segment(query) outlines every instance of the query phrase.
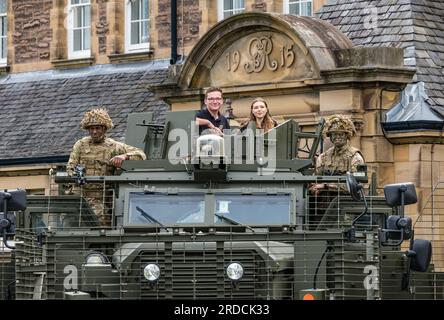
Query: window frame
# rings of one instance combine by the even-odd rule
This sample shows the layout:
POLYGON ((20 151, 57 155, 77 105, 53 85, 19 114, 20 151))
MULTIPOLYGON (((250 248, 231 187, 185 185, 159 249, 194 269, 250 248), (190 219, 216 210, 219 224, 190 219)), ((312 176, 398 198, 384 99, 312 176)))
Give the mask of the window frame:
MULTIPOLYGON (((245 12, 246 8, 245 7, 245 1, 247 0, 243 0, 243 8, 241 9, 234 8, 235 9, 225 10, 224 5, 224 0, 218 0, 218 4, 217 2, 218 8, 218 22, 226 18, 224 16, 225 12, 231 11, 232 13, 231 15, 227 17, 227 18, 233 15, 243 12, 245 12)), ((233 4, 233 8, 234 7, 234 1, 236 0, 231 0, 233 4)))
MULTIPOLYGON (((270 226, 293 225, 297 225, 297 212, 296 208, 297 198, 297 192, 291 188, 277 188, 270 192, 263 189, 254 187, 245 192, 244 188, 212 189, 199 189, 179 188, 172 190, 169 188, 156 188, 155 192, 150 194, 157 195, 171 195, 175 196, 184 194, 189 195, 204 195, 204 209, 205 215, 204 222, 165 224, 166 227, 171 227, 172 225, 185 227, 200 226, 219 226, 215 221, 216 200, 218 196, 227 196, 231 194, 252 196, 265 196, 288 195, 289 203, 288 222, 249 223, 248 226, 270 226)), ((131 194, 134 193, 140 194, 145 192, 143 188, 134 188, 130 187, 120 191, 124 194, 124 207, 123 226, 125 229, 150 228, 157 228, 160 226, 154 223, 150 224, 137 222, 130 219, 132 217, 130 209, 131 205, 131 194)))
POLYGON ((68 17, 67 21, 68 31, 67 29, 68 37, 68 59, 73 59, 90 58, 91 56, 91 24, 92 17, 91 16, 91 0, 80 0, 83 1, 89 1, 86 3, 72 4, 72 0, 68 0, 68 17), (90 19, 88 27, 83 26, 76 29, 89 29, 89 37, 90 48, 81 50, 74 50, 74 11, 76 7, 81 7, 84 6, 89 6, 90 14, 90 19))
POLYGON ((6 12, 2 13, 0 13, 0 22, 3 18, 6 19, 6 27, 5 34, 4 36, 0 35, 0 66, 5 66, 7 65, 8 45, 8 1, 6 0, 4 0, 6 4, 6 12), (4 53, 1 49, 1 42, 3 42, 3 39, 7 39, 6 40, 5 52, 4 53), (5 57, 3 58, 1 57, 3 53, 5 54, 5 57))
MULTIPOLYGON (((125 0, 125 53, 132 53, 150 51, 150 39, 151 41, 150 32, 150 25, 151 21, 150 14, 151 4, 149 0, 148 1, 148 15, 147 19, 141 19, 136 21, 142 22, 146 20, 148 27, 148 42, 144 43, 131 44, 131 22, 132 24, 131 15, 131 5, 135 0, 125 0)), ((142 0, 136 0, 139 1, 144 1, 142 0)))
POLYGON ((299 15, 302 16, 313 16, 314 11, 313 8, 313 2, 315 1, 311 0, 284 0, 283 5, 283 13, 286 14, 290 14, 290 4, 299 3, 299 15), (311 11, 310 15, 303 15, 301 14, 302 10, 302 4, 304 3, 311 3, 311 11), (291 1, 291 3, 289 2, 291 1))

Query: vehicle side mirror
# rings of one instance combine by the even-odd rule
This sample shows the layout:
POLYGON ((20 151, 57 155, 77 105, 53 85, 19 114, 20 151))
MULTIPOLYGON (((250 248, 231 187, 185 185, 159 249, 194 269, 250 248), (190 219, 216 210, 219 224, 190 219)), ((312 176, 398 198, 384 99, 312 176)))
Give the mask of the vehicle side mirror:
POLYGON ((12 190, 8 190, 0 191, 0 211, 2 211, 6 210, 6 212, 11 211, 22 211, 26 209, 27 204, 26 191, 22 189, 14 189, 12 190))
POLYGON ((348 172, 346 174, 346 182, 347 188, 353 200, 358 201, 359 201, 363 200, 364 204, 364 208, 363 212, 353 219, 352 223, 351 224, 351 228, 348 232, 348 238, 351 242, 355 240, 355 227, 354 227, 358 220, 365 215, 368 211, 368 206, 362 185, 358 183, 352 173, 348 172))
POLYGON ((363 197, 362 186, 358 183, 353 175, 349 172, 347 172, 346 177, 346 182, 347 188, 353 200, 357 201, 361 201, 363 197))
POLYGON ((413 247, 412 249, 415 253, 414 257, 410 260, 410 266, 411 270, 419 272, 426 272, 430 264, 432 253, 432 246, 430 241, 421 239, 415 239, 413 243, 413 247))
POLYGON ((407 182, 409 183, 404 183, 392 184, 384 186, 384 193, 387 204, 392 207, 397 206, 402 206, 416 203, 417 201, 416 189, 413 183, 407 182))
POLYGON ((26 191, 21 189, 15 189, 9 190, 0 191, 0 211, 3 211, 3 213, 0 217, 0 230, 4 246, 13 250, 16 247, 8 245, 8 236, 15 235, 15 214, 9 214, 10 211, 21 211, 26 209, 27 204, 26 191))

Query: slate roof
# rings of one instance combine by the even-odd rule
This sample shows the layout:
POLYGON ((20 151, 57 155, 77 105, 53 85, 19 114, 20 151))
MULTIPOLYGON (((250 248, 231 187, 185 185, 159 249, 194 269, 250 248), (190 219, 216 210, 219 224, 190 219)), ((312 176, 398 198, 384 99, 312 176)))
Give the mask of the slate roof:
POLYGON ((424 82, 426 91, 429 98, 428 103, 436 111, 444 117, 444 1, 440 0, 331 0, 317 13, 318 17, 331 23, 337 27, 352 40, 355 45, 370 46, 388 46, 404 48, 405 65, 416 67, 417 72, 413 80, 415 82, 424 82), (372 23, 371 12, 377 12, 376 24, 372 23), (369 28, 368 26, 376 26, 376 28, 369 28))
POLYGON ((104 72, 99 69, 84 73, 71 71, 65 75, 51 76, 53 73, 33 73, 12 75, 7 78, 0 78, 0 108, 1 112, 0 123, 0 160, 23 158, 34 158, 60 156, 68 156, 72 146, 76 140, 86 135, 86 131, 81 129, 79 125, 84 113, 93 107, 99 105, 107 108, 115 126, 109 133, 110 137, 122 141, 125 134, 127 114, 131 112, 153 111, 155 120, 162 121, 165 111, 169 108, 167 104, 156 99, 147 87, 164 82, 168 71, 165 66, 155 67, 133 68, 129 70, 122 71, 118 69, 113 72, 104 72))

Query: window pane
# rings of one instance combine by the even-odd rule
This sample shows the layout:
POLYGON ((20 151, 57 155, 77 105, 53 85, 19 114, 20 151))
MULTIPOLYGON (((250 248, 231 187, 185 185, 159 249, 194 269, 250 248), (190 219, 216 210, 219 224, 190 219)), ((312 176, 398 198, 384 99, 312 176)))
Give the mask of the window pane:
POLYGON ((299 3, 293 3, 289 5, 289 13, 291 14, 298 15, 300 14, 299 9, 299 3))
POLYGON ((224 19, 229 17, 233 15, 233 12, 231 11, 225 11, 224 14, 224 19))
POLYGON ((78 28, 82 26, 82 12, 80 7, 78 7, 73 9, 73 26, 74 28, 78 28))
POLYGON ((313 15, 312 14, 312 6, 311 2, 303 2, 301 6, 301 9, 302 15, 309 16, 313 15))
POLYGON ((74 51, 77 51, 82 50, 81 46, 82 38, 82 30, 80 29, 76 29, 78 30, 73 30, 73 37, 74 47, 74 51))
POLYGON ((250 195, 228 194, 215 194, 216 204, 216 210, 214 220, 215 223, 220 224, 259 224, 289 224, 291 217, 291 194, 279 195, 256 194, 250 195))
POLYGON ((224 10, 232 10, 233 8, 233 4, 232 0, 224 0, 224 10))
POLYGON ((144 19, 149 19, 149 1, 147 0, 143 0, 142 6, 143 18, 144 19))
POLYGON ((83 50, 89 50, 90 48, 90 28, 87 28, 83 29, 83 37, 84 45, 83 50))
POLYGON ((7 34, 7 18, 5 17, 1 17, 0 20, 1 18, 0 29, 0 36, 6 36, 7 34))
POLYGON ((89 27, 91 22, 91 18, 90 14, 91 10, 90 6, 86 6, 83 8, 84 14, 84 22, 83 22, 85 27, 89 27))
POLYGON ((143 23, 142 21, 142 27, 141 34, 142 32, 141 39, 141 43, 148 43, 149 41, 149 23, 148 21, 144 21, 143 23))
POLYGON ((3 13, 7 13, 7 0, 0 0, 0 14, 3 13))
POLYGON ((71 4, 73 5, 81 3, 80 2, 80 0, 71 0, 71 4))
POLYGON ((139 7, 140 5, 140 1, 135 1, 131 3, 131 21, 138 20, 140 19, 140 12, 139 7))
POLYGON ((2 60, 4 58, 6 58, 6 51, 7 53, 6 46, 7 45, 6 40, 7 40, 6 37, 3 37, 1 40, 1 46, 0 51, 2 60))
POLYGON ((137 224, 156 225, 163 224, 167 225, 176 224, 184 224, 203 223, 205 215, 204 198, 204 194, 185 194, 173 195, 157 193, 155 194, 147 194, 136 192, 131 192, 129 196, 129 219, 130 223, 137 224))
POLYGON ((244 0, 235 0, 235 9, 242 10, 244 9, 244 0))
POLYGON ((131 44, 138 44, 139 42, 139 22, 132 22, 131 25, 131 44))

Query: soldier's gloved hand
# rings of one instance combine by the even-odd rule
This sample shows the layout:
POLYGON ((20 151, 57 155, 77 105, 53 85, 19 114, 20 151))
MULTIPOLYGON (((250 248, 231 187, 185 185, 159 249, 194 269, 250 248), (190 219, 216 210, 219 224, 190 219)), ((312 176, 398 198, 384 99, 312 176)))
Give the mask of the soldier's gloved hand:
POLYGON ((117 168, 120 168, 123 162, 123 161, 128 159, 128 156, 125 154, 121 155, 119 155, 114 157, 110 160, 113 165, 117 168))

